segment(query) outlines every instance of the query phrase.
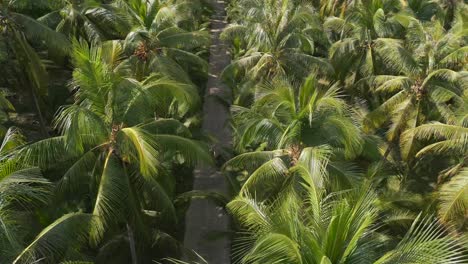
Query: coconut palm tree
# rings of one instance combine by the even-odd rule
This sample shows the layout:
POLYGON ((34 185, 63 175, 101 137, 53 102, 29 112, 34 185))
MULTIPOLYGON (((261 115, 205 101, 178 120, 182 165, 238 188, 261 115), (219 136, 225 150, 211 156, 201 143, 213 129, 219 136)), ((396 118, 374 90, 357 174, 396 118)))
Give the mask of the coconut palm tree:
MULTIPOLYGON (((438 21, 424 26, 416 21, 411 22, 407 35, 411 45, 411 49, 414 55, 399 59, 400 63, 398 67, 401 74, 397 75, 378 75, 371 79, 375 92, 384 95, 389 95, 382 104, 370 113, 366 121, 366 127, 371 128, 379 127, 389 122, 390 126, 387 132, 387 139, 394 144, 400 138, 400 134, 409 129, 415 128, 430 120, 441 120, 447 122, 451 122, 455 119, 454 110, 464 103, 462 97, 465 89, 464 74, 457 72, 463 68, 462 63, 467 46, 463 39, 462 23, 461 18, 447 33, 438 21)), ((414 151, 413 143, 415 138, 414 134, 406 137, 404 147, 400 151, 404 159, 410 159, 414 151)), ((389 52, 388 57, 395 55, 389 52)))
POLYGON ((441 182, 447 177, 457 174, 460 170, 462 168, 467 165, 468 147, 467 139, 468 133, 467 125, 468 127, 468 90, 465 89, 461 98, 463 103, 458 108, 454 109, 452 118, 448 119, 447 123, 435 122, 431 122, 406 131, 402 135, 400 142, 400 144, 403 149, 407 147, 406 144, 413 138, 419 141, 430 142, 427 144, 423 145, 421 149, 416 153, 416 157, 420 157, 429 154, 435 154, 445 156, 453 157, 455 165, 442 172, 439 178, 439 182, 441 182))
POLYGON ((404 149, 407 141, 413 137, 417 140, 425 143, 416 154, 416 158, 431 154, 444 157, 449 157, 453 160, 450 167, 440 172, 438 180, 438 184, 442 184, 436 192, 440 201, 438 215, 442 222, 451 224, 447 226, 455 226, 461 232, 466 231, 466 226, 464 226, 465 214, 468 207, 468 202, 466 198, 468 193, 467 170, 468 145, 467 112, 467 98, 465 89, 465 96, 462 97, 464 104, 454 112, 455 119, 450 120, 447 124, 439 122, 433 122, 422 125, 404 132, 401 138, 400 143, 404 149))
POLYGON ((388 1, 372 0, 355 4, 348 14, 344 18, 331 17, 327 18, 324 23, 324 27, 333 43, 329 51, 329 58, 337 73, 337 78, 351 86, 360 80, 380 73, 389 67, 398 63, 391 60, 403 56, 399 54, 405 52, 403 47, 404 42, 398 38, 404 33, 403 23, 411 18, 408 14, 401 12, 401 8, 400 1, 388 1))
POLYGON ((226 78, 235 78, 239 75, 244 76, 257 81, 279 75, 293 77, 301 79, 307 76, 314 67, 322 72, 329 74, 334 71, 326 60, 315 56, 314 33, 320 32, 321 26, 311 6, 305 4, 297 5, 292 1, 287 0, 279 1, 254 1, 257 5, 243 12, 252 18, 244 22, 240 21, 227 27, 223 33, 223 37, 226 41, 234 43, 237 51, 242 52, 236 55, 236 59, 225 71, 226 78))
POLYGON ((128 23, 117 15, 112 5, 105 4, 100 0, 57 0, 53 7, 51 12, 37 19, 38 20, 59 32, 69 37, 69 39, 82 38, 91 43, 98 43, 109 39, 120 38, 124 37, 124 33, 129 27, 128 23))
POLYGON ((191 198, 212 198, 232 215, 233 225, 233 263, 441 263, 467 263, 468 154, 466 5, 463 1, 443 0, 231 0, 224 20, 224 1, 218 2, 212 11, 206 0, 0 0, 0 66, 3 70, 0 79, 0 135, 4 137, 0 147, 0 262, 23 264, 38 263, 186 263, 175 259, 183 255, 189 262, 206 263, 197 253, 182 247, 178 239, 184 236, 180 221, 191 198), (211 101, 200 98, 207 76, 207 54, 209 42, 207 15, 211 15, 212 44, 210 86, 215 78, 224 78, 233 90, 234 98, 231 108, 232 142, 234 156, 221 168, 232 188, 230 203, 222 194, 189 189, 193 167, 212 162, 206 147, 196 139, 205 137, 199 129, 202 101, 206 102, 204 110, 209 112, 211 101), (44 131, 54 136, 30 143, 14 128, 7 130, 3 121, 11 122, 11 110, 22 112, 21 100, 2 94, 13 83, 24 89, 14 95, 31 93, 44 131), (61 102, 52 124, 53 130, 45 128, 50 113, 44 113, 45 100, 55 86, 67 87, 67 100, 61 102), (226 46, 219 44, 217 28, 225 23, 231 23, 221 34, 232 56, 232 62, 219 77, 219 60, 225 65, 226 46), (66 74, 58 84, 54 73, 69 69, 72 76, 65 86, 66 74))
POLYGON ((175 78, 186 79, 189 72, 193 72, 205 75, 207 70, 207 62, 199 56, 209 44, 209 36, 203 28, 194 30, 188 29, 188 30, 181 27, 189 22, 195 23, 193 17, 187 16, 187 12, 181 12, 190 8, 190 1, 153 1, 131 0, 129 1, 117 1, 115 4, 120 13, 130 24, 130 30, 126 31, 126 35, 123 46, 125 51, 133 57, 129 62, 136 68, 140 75, 154 71, 163 71, 171 75, 175 78))
MULTIPOLYGON (((172 112, 186 113, 199 102, 195 88, 157 74, 151 75, 141 82, 119 74, 116 60, 121 56, 114 54, 120 50, 114 45, 107 45, 89 48, 87 42, 75 43, 73 58, 75 67, 72 84, 75 89, 75 103, 62 108, 55 118, 55 125, 61 135, 29 144, 20 150, 16 155, 27 164, 33 164, 47 169, 61 164, 71 164, 57 184, 57 192, 65 196, 72 194, 74 199, 85 199, 76 196, 80 190, 86 189, 85 196, 92 197, 87 206, 79 208, 95 216, 96 220, 92 220, 92 229, 90 236, 93 245, 98 245, 120 225, 127 226, 130 250, 132 254, 132 262, 137 263, 137 243, 151 237, 151 232, 145 231, 143 218, 152 217, 163 218, 168 217, 174 222, 175 213, 170 197, 171 189, 165 189, 166 184, 171 181, 171 168, 174 163, 185 164, 195 164, 199 162, 209 162, 210 158, 206 150, 197 142, 192 140, 189 130, 178 120, 161 118, 170 116, 172 112)), ((52 252, 63 252, 59 239, 46 241, 48 251, 34 251, 36 240, 18 257, 18 262, 25 256, 33 256, 37 259, 52 252)), ((55 237, 55 232, 62 232, 63 221, 75 223, 65 216, 38 236, 40 242, 45 235, 55 237)))
POLYGON ((451 124, 446 124, 438 122, 431 122, 406 131, 403 134, 400 143, 403 149, 407 147, 406 144, 409 144, 410 140, 414 139, 420 141, 424 140, 437 139, 437 141, 424 146, 416 153, 416 157, 420 157, 429 153, 438 155, 452 157, 453 159, 452 166, 441 172, 438 179, 438 183, 442 183, 446 179, 460 172, 463 167, 467 165, 467 156, 468 156, 466 139, 468 134, 468 130, 465 123, 451 124))
POLYGON ((343 99, 337 84, 330 84, 323 80, 318 80, 315 74, 311 74, 298 88, 285 79, 278 78, 270 82, 266 82, 256 87, 255 100, 249 108, 238 106, 232 107, 234 125, 236 129, 236 145, 238 151, 255 150, 263 144, 263 148, 272 150, 302 145, 307 146, 316 146, 324 144, 329 144, 343 149, 347 157, 355 156, 360 151, 362 142, 359 129, 353 122, 352 115, 348 111, 348 107, 343 99))
POLYGON ((327 161, 327 157, 314 152, 315 155, 302 155, 296 163, 289 167, 283 165, 280 169, 272 163, 282 163, 277 157, 257 168, 243 185, 238 196, 231 201, 227 206, 241 230, 234 246, 235 251, 234 255, 236 263, 400 263, 422 263, 428 261, 436 263, 448 263, 454 261, 466 261, 462 241, 449 235, 438 223, 426 218, 418 217, 401 241, 395 246, 388 246, 391 239, 379 232, 383 227, 378 224, 379 210, 377 206, 377 196, 368 185, 352 190, 328 193, 328 179, 323 166, 327 161))
POLYGON ((300 87, 296 87, 283 79, 277 79, 271 82, 259 86, 256 92, 256 100, 250 108, 236 106, 232 106, 236 151, 241 154, 227 162, 224 166, 226 170, 243 171, 245 161, 250 160, 255 167, 258 161, 264 161, 277 157, 284 158, 294 165, 302 155, 310 156, 311 148, 319 148, 318 152, 331 158, 325 165, 335 187, 351 186, 353 181, 357 180, 356 168, 350 161, 361 154, 365 140, 354 120, 353 115, 348 112, 349 108, 341 97, 337 84, 331 86, 316 79, 315 75, 311 75, 300 87), (351 175, 356 177, 347 177, 351 175))

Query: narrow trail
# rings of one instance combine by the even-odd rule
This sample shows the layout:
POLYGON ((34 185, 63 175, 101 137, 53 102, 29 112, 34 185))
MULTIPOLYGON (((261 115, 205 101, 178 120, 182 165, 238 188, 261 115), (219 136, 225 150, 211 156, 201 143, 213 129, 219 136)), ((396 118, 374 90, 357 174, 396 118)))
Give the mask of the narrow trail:
MULTIPOLYGON (((226 5, 225 0, 213 0, 214 13, 211 18, 211 41, 209 61, 209 72, 203 109, 203 119, 202 129, 210 135, 216 138, 217 142, 213 149, 219 153, 222 149, 231 147, 232 136, 231 132, 227 124, 230 117, 229 108, 215 97, 230 98, 230 92, 220 79, 221 72, 230 62, 230 57, 226 46, 220 39, 220 34, 227 25, 225 9, 226 5)), ((184 240, 184 246, 189 249, 193 249, 199 254, 210 264, 230 264, 230 243, 229 239, 226 235, 229 230, 229 218, 220 207, 216 206, 212 201, 206 200, 193 200, 186 214, 186 228, 184 240)), ((193 190, 214 191, 227 194, 227 184, 224 177, 219 170, 219 168, 203 166, 195 169, 193 190)))

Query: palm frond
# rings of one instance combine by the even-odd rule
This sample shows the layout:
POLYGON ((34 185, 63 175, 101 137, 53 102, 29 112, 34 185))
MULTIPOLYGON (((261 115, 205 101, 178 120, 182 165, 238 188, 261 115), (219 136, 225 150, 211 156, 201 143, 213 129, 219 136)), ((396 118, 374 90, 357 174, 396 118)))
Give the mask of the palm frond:
POLYGON ((467 136, 468 134, 468 128, 460 126, 454 125, 449 125, 437 122, 426 124, 419 126, 415 129, 406 131, 402 136, 400 143, 403 147, 408 143, 408 138, 413 137, 424 140, 436 139, 439 142, 430 144, 425 147, 418 152, 417 155, 420 156, 426 153, 432 152, 435 153, 442 153, 448 150, 454 150, 460 153, 466 153, 468 146, 467 136))
POLYGON ((89 182, 90 178, 90 173, 94 167, 98 159, 97 155, 91 150, 84 154, 70 166, 64 174, 62 178, 58 182, 56 187, 58 194, 65 195, 71 193, 75 193, 85 184, 89 182))
POLYGON ((161 134, 157 135, 154 135, 154 141, 157 147, 155 148, 159 151, 173 151, 176 153, 181 155, 184 160, 190 165, 203 164, 209 164, 212 162, 212 158, 204 145, 197 141, 178 136, 172 135, 166 135, 161 134))
POLYGON ((269 233, 257 240, 254 247, 247 255, 243 257, 242 263, 282 263, 301 264, 303 263, 299 245, 294 241, 287 236, 283 234, 277 233, 269 233))
POLYGON ((288 174, 288 170, 283 161, 279 158, 275 158, 265 163, 257 169, 251 174, 243 185, 240 191, 240 195, 245 196, 253 196, 260 201, 264 199, 268 199, 268 196, 274 194, 287 178, 288 174))
POLYGON ((36 237, 18 256, 13 263, 17 264, 22 263, 33 263, 42 257, 46 257, 50 259, 60 260, 65 254, 68 249, 81 243, 85 242, 88 235, 89 229, 94 223, 95 219, 92 215, 80 213, 71 213, 63 216, 48 226, 40 233, 36 237))
POLYGON ((459 240, 447 234, 443 227, 438 223, 429 217, 425 218, 419 216, 413 223, 410 229, 400 243, 396 247, 395 249, 387 253, 375 262, 376 264, 391 263, 395 263, 395 262, 403 264, 408 263, 423 263, 427 262, 436 263, 462 263, 468 260, 459 240))
POLYGON ((411 55, 410 51, 406 50, 403 46, 401 41, 399 40, 387 38, 380 38, 375 41, 376 51, 383 60, 386 66, 397 71, 402 72, 416 73, 420 70, 418 64, 411 55))
POLYGON ((72 153, 67 150, 66 145, 66 140, 64 136, 60 136, 41 140, 36 142, 32 143, 26 145, 15 153, 15 156, 21 161, 27 164, 43 168, 47 168, 52 165, 59 161, 62 161, 77 157, 77 153, 72 153))
POLYGON ((438 215, 440 219, 444 222, 451 222, 460 223, 464 221, 465 216, 468 209, 468 169, 464 168, 459 174, 455 176, 448 182, 443 185, 438 192, 440 201, 438 215))
POLYGON ((4 154, 7 153, 12 150, 25 144, 25 138, 21 133, 19 129, 15 127, 10 127, 7 131, 3 137, 2 144, 1 142, 0 149, 0 153, 4 154))
POLYGON ((65 143, 65 149, 72 153, 80 153, 84 151, 87 146, 95 146, 103 143, 108 132, 105 124, 99 115, 89 109, 79 105, 71 105, 69 106, 65 106, 60 109, 54 121, 55 125, 63 136, 65 143))
POLYGON ((129 127, 121 129, 122 135, 125 135, 125 139, 123 139, 118 143, 122 145, 121 150, 127 150, 123 153, 130 159, 139 164, 140 171, 143 176, 149 177, 157 173, 158 169, 157 167, 159 163, 158 161, 159 153, 155 148, 156 144, 153 139, 151 135, 144 130, 138 127, 129 127))
POLYGON ((242 197, 238 196, 228 203, 227 207, 229 211, 242 226, 251 230, 257 230, 262 228, 266 228, 269 224, 269 220, 266 207, 262 204, 256 202, 255 199, 247 196, 242 197))
POLYGON ((223 166, 224 169, 244 169, 248 171, 251 171, 261 166, 261 165, 274 158, 282 156, 286 154, 284 150, 276 150, 272 151, 260 151, 243 153, 238 155, 226 162, 223 166))
POLYGON ((199 105, 200 101, 197 89, 191 84, 182 83, 168 78, 155 76, 151 76, 145 80, 143 84, 143 88, 148 91, 155 103, 156 109, 162 113, 163 113, 169 109, 169 105, 173 103, 175 98, 178 104, 179 108, 183 113, 193 109, 199 105))
POLYGON ((302 166, 307 169, 312 178, 312 183, 318 188, 324 188, 328 176, 327 165, 329 161, 331 153, 331 148, 326 145, 325 146, 311 147, 304 148, 301 153, 298 160, 298 164, 302 166))
POLYGON ((71 44, 68 40, 65 35, 56 32, 40 22, 28 16, 18 13, 13 13, 12 15, 15 21, 22 26, 22 28, 26 36, 34 40, 44 41, 47 45, 52 51, 58 51, 63 56, 67 55, 70 50, 71 44))
POLYGON ((16 205, 25 210, 29 210, 37 206, 46 204, 50 201, 52 186, 51 182, 44 178, 41 172, 38 168, 26 168, 14 161, 10 162, 4 163, 0 166, 0 191, 1 193, 0 198, 2 201, 1 207, 15 204, 16 205))
POLYGON ((105 229, 123 219, 128 212, 129 186, 129 180, 123 167, 120 160, 118 160, 112 152, 109 152, 105 160, 94 207, 93 214, 94 215, 98 216, 98 221, 93 227, 91 238, 94 243, 98 243, 102 238, 105 229))

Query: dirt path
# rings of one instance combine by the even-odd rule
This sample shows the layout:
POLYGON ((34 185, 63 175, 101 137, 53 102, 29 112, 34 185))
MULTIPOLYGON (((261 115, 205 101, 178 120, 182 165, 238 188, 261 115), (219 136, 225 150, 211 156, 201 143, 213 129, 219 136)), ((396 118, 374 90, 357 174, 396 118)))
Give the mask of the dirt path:
MULTIPOLYGON (((211 18, 211 42, 209 62, 209 75, 203 108, 204 118, 202 127, 205 132, 215 137, 218 142, 214 148, 216 152, 231 146, 231 132, 227 125, 230 115, 228 107, 220 102, 220 100, 215 97, 230 98, 230 92, 226 86, 221 83, 220 76, 221 72, 230 62, 230 57, 227 51, 227 47, 219 38, 222 31, 227 24, 225 11, 226 4, 224 0, 213 0, 214 12, 211 18)), ((210 264, 230 264, 230 243, 229 239, 226 235, 229 230, 229 220, 228 216, 224 214, 223 210, 210 201, 206 200, 193 200, 186 215, 186 229, 184 241, 185 247, 194 250, 204 258, 210 264)), ((207 167, 200 167, 195 170, 193 190, 216 191, 222 193, 227 193, 227 186, 223 175, 220 173, 219 168, 207 167)))

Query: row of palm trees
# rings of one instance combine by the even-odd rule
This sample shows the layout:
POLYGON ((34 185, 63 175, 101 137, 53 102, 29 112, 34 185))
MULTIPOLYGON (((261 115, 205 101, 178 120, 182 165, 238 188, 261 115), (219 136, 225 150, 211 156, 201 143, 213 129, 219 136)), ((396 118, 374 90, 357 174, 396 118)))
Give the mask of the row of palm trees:
POLYGON ((222 76, 233 89, 235 101, 231 108, 236 157, 226 162, 224 168, 236 195, 227 205, 238 231, 233 244, 233 262, 240 263, 466 263, 468 192, 467 162, 468 114, 466 14, 467 6, 463 2, 419 0, 395 1, 365 0, 356 1, 234 0, 228 11, 231 23, 222 34, 230 46, 233 61, 222 76))
MULTIPOLYGON (((200 123, 201 85, 206 78, 207 70, 206 55, 210 37, 205 29, 208 6, 202 1, 169 0, 163 1, 130 0, 100 1, 77 0, 63 1, 0 1, 0 27, 2 40, 7 44, 1 47, 7 56, 1 58, 2 67, 13 67, 7 83, 12 93, 22 94, 25 88, 32 94, 43 133, 41 140, 30 141, 23 136, 18 128, 11 128, 5 132, 1 146, 0 179, 0 258, 2 263, 72 263, 66 261, 85 261, 79 263, 146 263, 170 256, 177 256, 183 249, 177 240, 184 204, 175 204, 176 195, 187 189, 191 169, 195 164, 212 162, 208 149, 194 135, 200 123), (57 80, 54 69, 71 78, 60 86, 68 96, 57 109, 48 106, 52 96, 50 80, 57 80), (46 113, 57 111, 51 121, 46 113)), ((7 96, 2 96, 2 108, 11 113, 12 108, 7 96)))
MULTIPOLYGON (((233 217, 235 230, 232 259, 239 263, 466 263, 466 212, 468 207, 467 162, 468 116, 466 6, 463 2, 438 0, 367 0, 345 1, 311 0, 232 0, 228 12, 231 23, 222 35, 230 47, 232 63, 221 76, 233 90, 232 123, 236 156, 223 165, 234 195, 226 207, 233 217)), ((202 0, 0 0, 0 64, 6 73, 0 80, 9 89, 0 95, 1 116, 6 122, 0 156, 0 260, 7 263, 147 263, 178 255, 184 250, 177 240, 184 206, 176 196, 186 190, 191 168, 198 163, 211 163, 210 155, 199 134, 201 95, 207 72, 207 4, 202 0), (27 138, 15 127, 8 128, 11 113, 18 104, 10 94, 30 95, 42 132, 40 140, 27 138), (56 82, 64 96, 54 106, 56 82)))

